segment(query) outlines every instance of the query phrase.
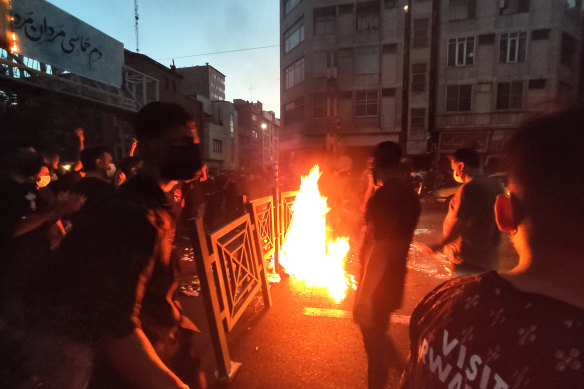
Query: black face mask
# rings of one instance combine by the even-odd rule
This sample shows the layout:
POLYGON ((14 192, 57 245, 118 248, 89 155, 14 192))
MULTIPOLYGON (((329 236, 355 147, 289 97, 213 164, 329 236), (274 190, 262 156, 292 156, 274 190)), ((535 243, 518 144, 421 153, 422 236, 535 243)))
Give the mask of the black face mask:
POLYGON ((192 179, 201 166, 201 160, 198 147, 195 143, 186 144, 178 146, 176 145, 169 146, 165 154, 161 160, 160 169, 161 178, 169 180, 179 180, 179 181, 192 179))

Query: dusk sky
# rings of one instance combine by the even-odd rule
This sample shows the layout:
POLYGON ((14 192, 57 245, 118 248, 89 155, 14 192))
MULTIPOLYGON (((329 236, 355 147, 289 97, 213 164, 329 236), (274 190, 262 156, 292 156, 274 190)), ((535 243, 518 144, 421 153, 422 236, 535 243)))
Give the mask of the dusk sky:
MULTIPOLYGON (((252 101, 262 101, 265 110, 272 110, 280 117, 279 90, 279 0, 138 0, 139 16, 139 44, 140 52, 167 66, 171 64, 173 57, 177 67, 209 64, 226 75, 226 100, 231 101, 236 98, 252 101), (196 55, 267 46, 277 46, 260 49, 219 54, 196 55)), ((126 49, 136 51, 134 0, 48 0, 53 4, 123 43, 126 49)))

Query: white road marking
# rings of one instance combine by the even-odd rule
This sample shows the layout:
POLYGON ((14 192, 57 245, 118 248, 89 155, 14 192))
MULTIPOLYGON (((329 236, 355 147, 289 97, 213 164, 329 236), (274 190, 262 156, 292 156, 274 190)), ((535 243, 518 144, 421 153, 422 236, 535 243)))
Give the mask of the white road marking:
MULTIPOLYGON (((309 316, 316 316, 338 318, 352 318, 352 313, 351 311, 335 309, 328 309, 318 308, 304 307, 304 311, 303 314, 309 316)), ((392 314, 390 318, 390 322, 400 324, 409 325, 410 320, 410 316, 402 315, 392 314)))

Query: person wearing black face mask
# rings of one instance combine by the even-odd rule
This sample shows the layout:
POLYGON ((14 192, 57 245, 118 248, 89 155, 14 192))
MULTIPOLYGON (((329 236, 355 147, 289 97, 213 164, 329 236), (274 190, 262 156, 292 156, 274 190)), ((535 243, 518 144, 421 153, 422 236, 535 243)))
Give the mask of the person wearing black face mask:
POLYGON ((112 194, 86 207, 56 253, 50 267, 43 269, 24 292, 22 302, 14 299, 0 318, 16 318, 0 331, 0 354, 11 358, 0 369, 0 387, 17 387, 34 379, 35 384, 50 388, 125 388, 129 387, 178 389, 205 387, 194 360, 183 375, 175 366, 177 343, 189 336, 181 336, 180 326, 189 326, 171 300, 173 277, 170 260, 174 235, 174 214, 166 195, 179 180, 192 179, 201 165, 200 155, 187 123, 191 119, 181 106, 156 101, 145 106, 137 115, 135 130, 143 166, 140 172, 112 194), (19 323, 17 314, 26 302, 29 311, 19 323), (20 340, 3 343, 2 336, 20 340), (3 344, 11 344, 11 350, 2 350, 3 344), (10 374, 3 374, 3 369, 10 369, 10 374), (23 330, 26 335, 16 338, 23 330))

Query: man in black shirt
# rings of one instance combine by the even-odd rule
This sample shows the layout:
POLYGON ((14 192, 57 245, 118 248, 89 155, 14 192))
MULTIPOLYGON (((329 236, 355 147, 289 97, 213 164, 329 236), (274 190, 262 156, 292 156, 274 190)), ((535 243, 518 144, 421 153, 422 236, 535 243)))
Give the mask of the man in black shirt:
POLYGON ((174 233, 174 219, 166 195, 179 181, 191 179, 202 164, 187 123, 191 119, 179 105, 157 102, 146 105, 137 115, 136 133, 144 166, 141 173, 115 193, 86 206, 48 267, 34 275, 31 287, 8 301, 0 317, 6 323, 0 330, 0 354, 11 356, 0 369, 0 387, 11 387, 33 383, 46 388, 87 388, 91 381, 91 387, 125 387, 182 389, 189 388, 161 359, 164 350, 156 350, 141 328, 147 305, 151 327, 172 333, 181 317, 168 297, 172 278, 168 271, 174 233))
POLYGON ((403 388, 547 388, 578 388, 584 385, 584 258, 581 241, 584 234, 584 176, 582 168, 584 164, 584 110, 581 105, 570 110, 539 118, 526 124, 514 134, 505 150, 510 181, 510 196, 498 196, 495 210, 497 222, 501 229, 512 233, 514 244, 519 254, 519 265, 504 275, 491 272, 475 276, 459 277, 445 283, 426 296, 413 312, 410 323, 411 359, 403 377, 403 388))
POLYGON ((420 215, 420 203, 400 166, 401 151, 399 145, 393 142, 381 142, 374 151, 373 174, 376 185, 382 184, 367 202, 365 217, 367 227, 360 254, 361 271, 354 310, 354 320, 359 324, 368 358, 368 385, 370 389, 384 388, 391 368, 401 371, 403 362, 387 333, 390 314, 401 306, 406 272, 406 262, 410 243, 420 215))
POLYGON ((90 205, 99 198, 111 194, 115 189, 112 180, 116 172, 116 168, 111 155, 104 146, 95 146, 97 147, 87 148, 81 151, 81 162, 86 173, 84 177, 77 183, 73 189, 74 192, 83 194, 87 199, 86 204, 90 205))

